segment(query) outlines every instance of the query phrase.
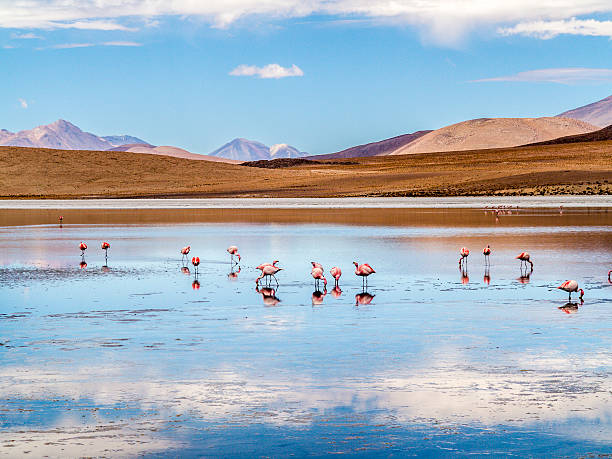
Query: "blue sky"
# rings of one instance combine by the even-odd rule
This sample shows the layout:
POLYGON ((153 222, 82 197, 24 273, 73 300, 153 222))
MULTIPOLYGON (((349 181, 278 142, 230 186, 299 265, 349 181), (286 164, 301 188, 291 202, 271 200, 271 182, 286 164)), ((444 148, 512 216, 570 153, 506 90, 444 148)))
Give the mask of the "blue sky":
POLYGON ((435 0, 380 2, 357 0, 234 0, 197 2, 184 0, 78 1, 32 0, 28 10, 0 0, 1 128, 17 131, 63 118, 99 135, 132 134, 158 145, 174 145, 205 154, 234 138, 243 137, 270 144, 287 143, 315 155, 422 129, 432 129, 475 117, 515 117, 552 115, 611 95, 612 3, 606 0, 481 1, 435 0))

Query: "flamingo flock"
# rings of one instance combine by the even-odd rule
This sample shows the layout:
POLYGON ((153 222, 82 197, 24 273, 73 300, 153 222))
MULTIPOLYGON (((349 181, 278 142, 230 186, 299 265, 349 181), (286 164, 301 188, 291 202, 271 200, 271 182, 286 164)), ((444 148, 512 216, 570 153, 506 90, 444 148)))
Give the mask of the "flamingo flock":
MULTIPOLYGON (((272 262, 259 264, 255 269, 260 270, 260 274, 255 280, 257 292, 262 294, 265 303, 269 305, 277 304, 280 300, 276 297, 276 290, 270 287, 270 283, 274 280, 278 289, 279 282, 275 275, 284 269, 278 266, 279 259, 272 262), (260 288, 260 281, 263 281, 264 287, 260 288)), ((354 261, 355 275, 362 278, 362 293, 356 295, 356 305, 370 304, 374 296, 367 292, 368 282, 368 277, 377 272, 368 264, 354 261)), ((312 260, 311 265, 311 275, 315 283, 315 290, 312 297, 313 305, 322 303, 323 299, 327 293, 327 282, 323 265, 312 260), (323 282, 323 291, 321 291, 321 282, 323 282)), ((534 264, 528 252, 522 252, 514 258, 521 261, 521 273, 520 282, 525 283, 529 281, 529 277, 533 270, 534 264), (530 271, 526 272, 529 264, 530 271)), ((230 254, 231 273, 227 276, 231 279, 236 279, 241 270, 239 264, 242 258, 238 251, 238 246, 232 245, 225 250, 230 254), (236 265, 238 270, 234 271, 236 265)), ((567 280, 556 288, 568 292, 570 304, 572 293, 579 293, 579 299, 583 302, 584 292, 575 280, 567 280)), ((462 273, 462 283, 468 283, 467 262, 470 252, 467 247, 462 247, 459 252, 459 267, 462 273)), ((339 281, 342 275, 342 270, 335 265, 329 272, 334 281, 334 287, 331 292, 334 297, 338 297, 343 293, 339 286, 339 281)), ((489 271, 492 248, 488 245, 482 250, 485 266, 484 282, 489 285, 490 281, 489 271)), ((192 286, 195 290, 201 287, 198 279, 200 259, 197 255, 190 260, 196 274, 192 286)), ((180 249, 183 264, 181 271, 186 274, 190 274, 189 269, 185 263, 191 250, 191 246, 186 246, 180 249)), ((81 241, 78 247, 81 252, 81 261, 80 266, 83 270, 88 265, 85 261, 85 253, 88 247, 86 243, 81 241)), ((111 247, 109 242, 103 241, 100 247, 105 253, 105 261, 108 261, 108 251, 111 247)), ((612 269, 608 273, 608 281, 612 284, 612 269)))

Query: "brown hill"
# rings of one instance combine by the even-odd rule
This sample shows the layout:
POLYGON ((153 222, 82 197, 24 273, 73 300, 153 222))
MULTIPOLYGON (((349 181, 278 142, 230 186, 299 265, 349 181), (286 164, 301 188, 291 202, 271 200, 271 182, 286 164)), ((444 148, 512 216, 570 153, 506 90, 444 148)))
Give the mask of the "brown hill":
POLYGON ((386 155, 416 140, 432 131, 428 130, 424 130, 402 135, 379 141, 361 145, 349 148, 335 153, 309 156, 310 159, 337 159, 363 157, 386 155))
POLYGON ((612 140, 612 124, 600 130, 584 134, 568 136, 566 136, 544 142, 540 142, 527 145, 525 146, 548 145, 553 145, 573 143, 591 142, 604 141, 612 140))
POLYGON ((232 164, 197 161, 167 156, 107 151, 73 151, 11 147, 0 147, 0 198, 175 197, 306 197, 381 196, 420 196, 570 194, 612 194, 612 141, 584 143, 444 153, 433 153, 398 156, 380 156, 334 161, 332 165, 316 162, 278 169, 255 169, 232 164))
POLYGON ((391 155, 399 155, 421 153, 458 151, 510 147, 554 139, 566 135, 581 134, 597 130, 597 127, 581 121, 567 118, 555 117, 547 117, 543 118, 483 118, 466 121, 441 128, 431 132, 408 144, 392 152, 391 155))
POLYGON ((241 162, 233 160, 215 156, 196 154, 180 148, 171 146, 156 146, 144 144, 129 144, 112 148, 106 151, 120 151, 134 153, 138 153, 169 156, 193 160, 219 162, 231 164, 238 164, 241 162))

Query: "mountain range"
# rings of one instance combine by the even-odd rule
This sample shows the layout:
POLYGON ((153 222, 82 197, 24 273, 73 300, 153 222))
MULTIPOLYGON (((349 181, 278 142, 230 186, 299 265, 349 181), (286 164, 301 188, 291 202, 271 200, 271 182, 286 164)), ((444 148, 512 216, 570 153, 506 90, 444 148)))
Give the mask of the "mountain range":
POLYGON ((70 122, 60 119, 50 124, 14 133, 4 129, 0 130, 0 145, 71 150, 107 150, 171 156, 197 160, 219 161, 231 163, 286 158, 332 159, 454 151, 509 147, 546 142, 570 136, 569 142, 575 142, 574 138, 595 139, 608 134, 596 134, 584 137, 576 137, 584 134, 595 133, 602 127, 612 125, 612 95, 597 102, 567 111, 555 117, 529 118, 482 118, 465 121, 433 130, 419 131, 353 147, 334 153, 310 156, 285 143, 275 144, 269 147, 263 143, 242 138, 236 138, 207 155, 196 154, 174 146, 155 146, 139 138, 128 135, 99 136, 82 130, 70 122))

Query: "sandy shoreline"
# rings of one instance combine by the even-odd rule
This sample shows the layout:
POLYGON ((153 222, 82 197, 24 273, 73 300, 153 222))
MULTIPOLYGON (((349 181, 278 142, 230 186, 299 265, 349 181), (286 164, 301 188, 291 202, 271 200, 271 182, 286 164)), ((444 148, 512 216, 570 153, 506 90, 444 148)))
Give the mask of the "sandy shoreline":
POLYGON ((263 209, 274 208, 283 209, 364 208, 479 208, 495 206, 509 206, 525 208, 555 208, 561 206, 569 208, 612 207, 612 196, 527 196, 497 197, 450 197, 370 198, 235 198, 161 199, 102 199, 80 200, 0 200, 0 209, 148 209, 263 209))

